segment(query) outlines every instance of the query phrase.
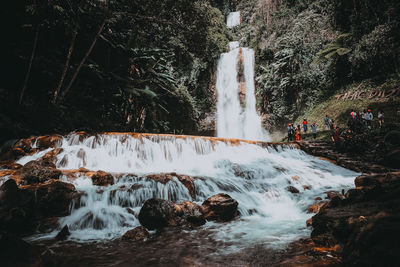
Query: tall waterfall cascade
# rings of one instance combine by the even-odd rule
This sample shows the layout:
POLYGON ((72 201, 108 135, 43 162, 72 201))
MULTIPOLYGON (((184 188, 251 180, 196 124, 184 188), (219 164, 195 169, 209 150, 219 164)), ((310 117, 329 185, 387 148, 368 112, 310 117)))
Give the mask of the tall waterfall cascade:
MULTIPOLYGON (((266 131, 262 126, 261 119, 256 109, 256 103, 254 77, 254 64, 255 58, 253 49, 239 47, 239 42, 229 42, 230 51, 221 55, 218 65, 216 86, 217 94, 217 136, 228 138, 237 138, 249 140, 268 141, 269 137, 266 131), (243 96, 245 101, 239 96, 243 96)), ((233 12, 228 15, 227 24, 229 28, 240 24, 240 12, 233 12)))
MULTIPOLYGON (((217 138, 183 136, 143 135, 120 133, 89 135, 74 133, 64 137, 57 147, 61 149, 56 159, 56 167, 64 172, 62 181, 74 184, 82 196, 71 207, 71 214, 60 219, 60 227, 68 225, 73 240, 81 241, 119 238, 128 230, 140 225, 137 215, 145 201, 150 198, 168 199, 175 202, 190 201, 200 204, 210 196, 220 193, 228 194, 239 202, 240 217, 229 224, 217 224, 209 222, 202 227, 211 231, 218 240, 229 240, 239 246, 244 246, 259 241, 279 245, 308 234, 310 230, 305 227, 305 221, 311 216, 305 212, 316 196, 322 196, 325 191, 352 187, 354 181, 355 173, 308 155, 294 147, 284 146, 261 146, 256 143, 217 138), (94 172, 100 170, 110 173, 114 178, 114 184, 107 186, 94 185, 91 179, 78 171, 73 178, 66 174, 81 167, 94 172), (177 175, 187 175, 194 180, 194 195, 177 179, 177 175), (168 173, 175 177, 165 183, 150 178, 149 175, 168 173), (286 189, 290 185, 300 189, 300 194, 292 194, 286 189)), ((30 161, 39 159, 54 148, 49 148, 17 160, 19 164, 25 164, 30 161)), ((53 238, 56 232, 35 238, 53 238)))

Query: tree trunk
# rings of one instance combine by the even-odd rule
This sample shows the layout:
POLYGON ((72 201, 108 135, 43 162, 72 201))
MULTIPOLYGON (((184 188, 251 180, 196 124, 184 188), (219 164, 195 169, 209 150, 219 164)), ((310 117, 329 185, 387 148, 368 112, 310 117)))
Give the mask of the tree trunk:
POLYGON ((79 73, 82 67, 91 53, 95 45, 97 40, 101 33, 105 25, 106 21, 106 19, 105 18, 99 29, 93 40, 91 45, 79 64, 68 85, 62 93, 61 92, 60 100, 63 100, 70 89, 75 80, 79 73))
POLYGON ((33 62, 35 56, 37 45, 39 33, 39 23, 36 27, 35 35, 34 40, 32 51, 28 68, 25 78, 23 86, 20 94, 19 101, 19 106, 22 102, 22 101, 29 79, 33 62))
POLYGON ((59 93, 62 87, 66 74, 70 64, 70 61, 74 47, 77 34, 76 28, 72 35, 72 37, 66 60, 62 74, 59 82, 58 86, 54 92, 54 95, 52 101, 53 104, 56 103, 58 96, 59 93))

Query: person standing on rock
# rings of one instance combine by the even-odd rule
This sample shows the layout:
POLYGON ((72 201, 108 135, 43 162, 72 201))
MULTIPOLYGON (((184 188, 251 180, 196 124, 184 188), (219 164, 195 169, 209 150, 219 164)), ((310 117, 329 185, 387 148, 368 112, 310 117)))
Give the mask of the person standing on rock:
POLYGON ((371 128, 371 123, 373 119, 373 115, 371 109, 368 109, 367 113, 366 114, 366 118, 367 126, 370 130, 371 128))
POLYGON ((313 137, 313 139, 316 139, 317 135, 317 124, 314 122, 311 126, 313 137))
POLYGON ((384 112, 381 110, 379 110, 378 113, 377 118, 378 116, 379 126, 382 127, 384 123, 384 112))
POLYGON ((327 114, 324 120, 326 128, 326 130, 330 130, 330 119, 328 115, 327 114))
POLYGON ((293 124, 288 124, 288 142, 293 141, 294 133, 294 129, 293 124))
POLYGON ((303 125, 304 134, 305 133, 307 133, 308 129, 308 124, 307 119, 304 119, 302 123, 303 125))
POLYGON ((299 124, 295 132, 295 135, 296 141, 301 141, 301 129, 299 124))

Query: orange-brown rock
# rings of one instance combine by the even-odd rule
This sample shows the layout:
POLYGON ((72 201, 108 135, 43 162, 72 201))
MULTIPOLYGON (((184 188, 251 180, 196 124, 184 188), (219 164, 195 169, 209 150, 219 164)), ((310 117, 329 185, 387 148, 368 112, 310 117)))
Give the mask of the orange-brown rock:
POLYGON ((49 148, 54 148, 60 146, 62 143, 63 137, 59 135, 49 135, 45 136, 37 137, 36 142, 37 147, 41 150, 49 148))
POLYGON ((234 219, 238 214, 238 202, 232 198, 228 194, 221 193, 211 197, 204 201, 201 207, 201 211, 203 214, 206 220, 211 221, 228 221, 234 219))
POLYGON ((127 240, 142 241, 146 239, 151 235, 149 233, 144 226, 140 226, 126 232, 122 237, 122 239, 127 240))
POLYGON ((26 163, 23 167, 17 170, 14 175, 19 176, 22 184, 27 184, 42 183, 49 180, 54 179, 59 179, 62 173, 61 171, 56 169, 54 164, 50 162, 44 161, 31 161, 26 163))
POLYGON ((40 159, 41 161, 45 161, 50 162, 54 164, 56 164, 57 160, 57 156, 61 153, 63 152, 63 148, 56 148, 48 152, 42 157, 40 159))
POLYGON ((103 186, 113 185, 114 183, 114 179, 112 175, 106 172, 102 171, 97 171, 91 175, 91 178, 94 185, 103 186))
POLYGON ((171 173, 164 173, 147 175, 146 178, 165 184, 170 181, 174 179, 172 178, 177 178, 188 190, 193 199, 195 196, 195 187, 193 179, 189 176, 185 175, 177 174, 174 172, 171 173))
POLYGON ((14 148, 21 148, 26 153, 31 153, 32 151, 32 145, 33 143, 36 139, 36 137, 29 137, 31 138, 24 139, 20 139, 14 146, 14 148))
POLYGON ((178 216, 179 216, 186 222, 190 224, 197 225, 202 225, 206 223, 206 221, 201 211, 202 211, 201 206, 189 201, 186 201, 182 203, 176 203, 175 202, 174 207, 178 216))
POLYGON ((310 206, 307 209, 307 213, 318 213, 321 207, 322 207, 328 202, 326 201, 322 201, 324 202, 320 202, 310 206))
POLYGON ((310 218, 306 220, 306 225, 307 227, 311 227, 312 225, 312 218, 310 218))
POLYGON ((7 163, 0 164, 0 169, 3 169, 14 170, 18 169, 22 167, 22 165, 14 162, 5 162, 7 163))

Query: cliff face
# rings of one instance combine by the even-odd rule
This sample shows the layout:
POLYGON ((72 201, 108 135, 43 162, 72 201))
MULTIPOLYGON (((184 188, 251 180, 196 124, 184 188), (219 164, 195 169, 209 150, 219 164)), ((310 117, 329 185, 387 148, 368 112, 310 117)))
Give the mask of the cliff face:
POLYGON ((269 123, 278 128, 294 120, 308 110, 312 110, 315 106, 331 97, 348 86, 368 80, 372 87, 382 85, 390 79, 397 79, 397 74, 399 67, 400 35, 397 30, 400 22, 399 12, 400 8, 398 1, 386 1, 382 4, 372 0, 364 1, 322 0, 292 1, 288 0, 255 0, 251 1, 239 1, 236 9, 241 10, 244 22, 241 27, 232 33, 235 37, 239 37, 242 43, 256 49, 258 68, 256 72, 256 79, 258 90, 258 104, 261 111, 270 115, 269 123))

